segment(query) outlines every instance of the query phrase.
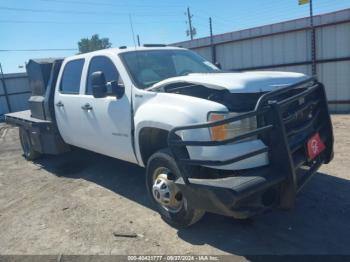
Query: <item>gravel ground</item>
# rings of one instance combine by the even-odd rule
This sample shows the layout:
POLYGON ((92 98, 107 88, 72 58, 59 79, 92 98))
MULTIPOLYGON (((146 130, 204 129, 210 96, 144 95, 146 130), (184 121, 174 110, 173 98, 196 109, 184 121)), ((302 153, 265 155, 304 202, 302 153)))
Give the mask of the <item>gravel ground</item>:
POLYGON ((333 120, 336 140, 335 159, 331 164, 323 166, 318 174, 314 176, 299 195, 295 209, 288 211, 275 211, 260 215, 251 220, 241 221, 226 217, 211 214, 207 214, 199 223, 188 229, 177 230, 164 223, 151 204, 146 193, 144 182, 144 170, 134 165, 82 150, 76 150, 67 154, 55 157, 46 157, 34 163, 26 161, 22 158, 17 128, 0 125, 0 254, 197 254, 230 254, 244 257, 242 259, 255 260, 251 256, 257 254, 350 254, 349 242, 350 228, 349 220, 350 214, 350 151, 350 115, 334 115, 333 120), (118 234, 127 234, 131 237, 115 236, 118 234))

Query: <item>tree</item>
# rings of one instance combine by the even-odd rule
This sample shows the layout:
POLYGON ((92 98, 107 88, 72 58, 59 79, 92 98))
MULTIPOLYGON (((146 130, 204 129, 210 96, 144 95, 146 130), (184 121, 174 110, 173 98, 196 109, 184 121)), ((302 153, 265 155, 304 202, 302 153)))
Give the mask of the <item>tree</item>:
POLYGON ((109 48, 113 45, 109 42, 109 38, 102 38, 100 39, 98 34, 94 34, 90 39, 88 38, 82 38, 78 43, 79 52, 81 53, 85 53, 89 52, 104 49, 109 48))

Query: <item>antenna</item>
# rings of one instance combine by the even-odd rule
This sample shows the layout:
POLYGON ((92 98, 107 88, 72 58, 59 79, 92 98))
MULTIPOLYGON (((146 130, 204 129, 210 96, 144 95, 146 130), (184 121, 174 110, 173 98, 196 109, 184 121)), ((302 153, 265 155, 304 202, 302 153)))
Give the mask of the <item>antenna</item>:
POLYGON ((138 46, 140 46, 140 39, 139 34, 137 34, 137 38, 138 46))
POLYGON ((213 31, 212 24, 212 19, 213 18, 209 17, 209 21, 210 37, 210 41, 211 51, 211 55, 212 63, 216 63, 216 49, 214 43, 213 31))
POLYGON ((136 48, 136 43, 134 31, 132 20, 131 14, 129 14, 129 18, 132 34, 132 36, 135 48, 136 48))
POLYGON ((133 25, 132 20, 131 14, 129 14, 129 19, 132 33, 132 37, 133 39, 135 52, 136 56, 137 65, 138 71, 140 68, 139 55, 138 55, 136 42, 135 37, 133 25))

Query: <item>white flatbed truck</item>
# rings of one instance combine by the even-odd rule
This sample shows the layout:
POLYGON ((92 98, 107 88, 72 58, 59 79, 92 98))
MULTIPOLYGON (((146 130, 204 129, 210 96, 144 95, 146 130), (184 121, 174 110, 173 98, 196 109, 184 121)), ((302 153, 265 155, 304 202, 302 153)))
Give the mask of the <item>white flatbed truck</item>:
POLYGON ((59 59, 30 60, 27 69, 32 95, 29 100, 30 110, 6 114, 6 122, 18 126, 24 156, 29 160, 34 160, 44 154, 59 154, 69 151, 72 145, 146 167, 146 184, 151 198, 164 220, 175 226, 188 226, 199 220, 206 211, 239 218, 247 218, 274 207, 293 208, 296 194, 322 164, 330 162, 333 156, 333 134, 324 87, 314 78, 299 73, 279 72, 225 72, 191 51, 181 48, 158 45, 147 45, 142 47, 130 48, 125 47, 108 49, 59 59))

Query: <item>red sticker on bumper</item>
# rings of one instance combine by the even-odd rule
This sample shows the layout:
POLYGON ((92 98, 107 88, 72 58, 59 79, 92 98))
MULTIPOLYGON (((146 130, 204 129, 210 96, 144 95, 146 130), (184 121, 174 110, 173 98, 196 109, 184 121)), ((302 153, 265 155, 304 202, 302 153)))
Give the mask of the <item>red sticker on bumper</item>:
POLYGON ((309 159, 311 159, 311 160, 318 156, 318 155, 326 149, 326 147, 322 140, 321 139, 319 133, 317 133, 309 139, 307 143, 307 151, 309 159))

